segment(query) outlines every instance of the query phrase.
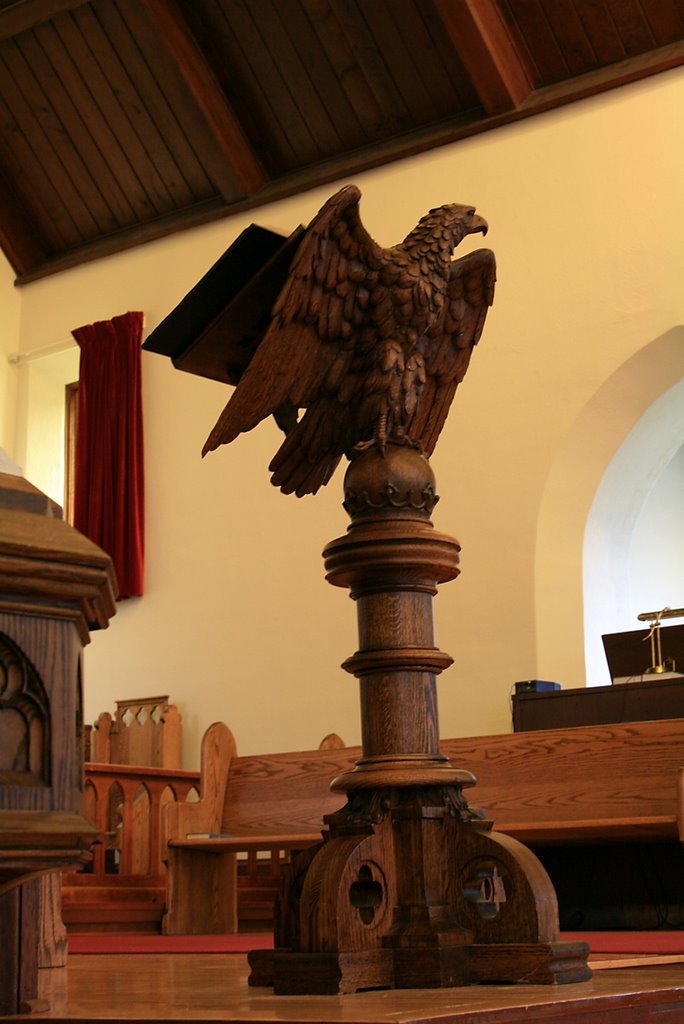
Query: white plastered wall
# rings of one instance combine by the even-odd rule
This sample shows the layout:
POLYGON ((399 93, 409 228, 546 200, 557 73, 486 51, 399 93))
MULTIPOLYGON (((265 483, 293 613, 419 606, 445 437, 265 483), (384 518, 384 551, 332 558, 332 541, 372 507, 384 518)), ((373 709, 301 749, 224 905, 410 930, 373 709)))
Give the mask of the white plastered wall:
MULTIPOLYGON (((684 216, 681 170, 684 156, 682 69, 360 176, 363 221, 381 245, 398 242, 429 207, 450 201, 474 203, 491 224, 487 242, 497 253, 499 280, 494 308, 432 460, 441 499, 433 518, 438 529, 455 535, 463 545, 461 578, 440 589, 435 604, 437 642, 456 662, 440 681, 440 717, 443 736, 504 731, 510 727, 509 696, 513 680, 536 677, 561 679, 565 686, 583 685, 582 536, 593 494, 620 439, 615 407, 596 423, 601 459, 572 440, 586 410, 608 380, 647 345, 684 323, 684 216), (556 515, 566 502, 571 540, 556 515)), ((356 647, 355 609, 344 593, 324 583, 320 551, 347 527, 341 504, 341 471, 318 497, 298 501, 271 488, 266 468, 279 440, 270 422, 201 461, 201 446, 230 392, 219 384, 178 372, 159 355, 143 354, 147 502, 147 589, 144 598, 123 602, 109 629, 94 636, 86 652, 86 720, 123 698, 168 693, 183 714, 186 765, 196 765, 201 733, 219 717, 234 729, 241 752, 310 747, 334 729, 350 744, 359 740, 357 683, 338 666, 356 647)), ((51 343, 79 325, 137 308, 146 312, 146 331, 153 330, 250 221, 287 231, 309 220, 336 186, 332 185, 23 287, 18 345, 24 350, 51 343)))

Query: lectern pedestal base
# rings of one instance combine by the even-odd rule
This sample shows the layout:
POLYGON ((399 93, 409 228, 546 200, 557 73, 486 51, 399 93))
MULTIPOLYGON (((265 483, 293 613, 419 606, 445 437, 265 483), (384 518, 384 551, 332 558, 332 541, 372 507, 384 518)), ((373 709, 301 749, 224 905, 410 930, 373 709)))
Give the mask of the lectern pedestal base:
POLYGON ((277 917, 275 950, 250 952, 251 985, 272 986, 277 994, 336 994, 375 988, 421 988, 452 987, 485 982, 546 984, 586 981, 590 976, 587 944, 559 942, 555 892, 541 864, 526 847, 507 836, 491 831, 486 822, 459 819, 470 812, 457 786, 444 791, 396 790, 374 795, 373 805, 382 804, 386 811, 380 821, 364 825, 356 799, 344 810, 326 818, 330 831, 318 847, 308 850, 284 869, 277 917))
POLYGON ((360 648, 342 666, 360 679, 363 755, 353 770, 332 781, 332 789, 348 796, 345 808, 325 818, 328 831, 322 843, 294 860, 283 873, 276 919, 275 952, 250 955, 252 985, 272 985, 279 994, 327 994, 373 988, 426 988, 459 986, 483 981, 544 983, 587 980, 587 944, 560 944, 556 895, 544 868, 528 848, 496 831, 468 803, 462 791, 477 782, 466 766, 453 765, 440 753, 435 678, 452 660, 434 645, 431 602, 438 585, 458 575, 459 544, 434 530, 429 516, 436 500, 434 479, 428 461, 412 447, 390 444, 383 450, 371 447, 352 459, 345 481, 345 507, 353 520, 346 535, 330 543, 324 552, 328 581, 350 589, 358 609, 360 648))

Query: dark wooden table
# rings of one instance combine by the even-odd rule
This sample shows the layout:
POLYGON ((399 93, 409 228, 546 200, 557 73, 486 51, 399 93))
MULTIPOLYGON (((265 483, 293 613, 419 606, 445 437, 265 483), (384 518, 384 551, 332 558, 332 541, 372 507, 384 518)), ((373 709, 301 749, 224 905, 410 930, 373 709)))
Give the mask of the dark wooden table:
POLYGON ((513 695, 513 728, 515 732, 591 725, 612 724, 637 721, 649 721, 684 717, 684 677, 663 679, 654 674, 643 681, 595 687, 584 687, 553 691, 521 693, 513 695))

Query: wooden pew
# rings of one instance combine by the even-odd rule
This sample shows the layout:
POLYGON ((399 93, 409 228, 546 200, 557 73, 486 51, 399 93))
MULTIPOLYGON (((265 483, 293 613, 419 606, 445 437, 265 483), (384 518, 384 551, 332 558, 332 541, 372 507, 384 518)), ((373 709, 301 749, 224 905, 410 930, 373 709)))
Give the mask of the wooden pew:
POLYGON ((272 922, 273 904, 281 863, 294 852, 321 841, 322 815, 338 809, 345 801, 328 789, 331 779, 341 770, 351 768, 360 754, 360 748, 344 748, 334 733, 324 739, 317 750, 238 757, 233 735, 224 723, 214 723, 203 737, 200 764, 200 799, 197 803, 169 805, 165 810, 167 843, 167 900, 161 929, 168 934, 234 933, 238 924, 238 861, 240 857, 240 918, 242 924, 257 920, 268 928, 272 922))
MULTIPOLYGON (((474 772, 478 785, 466 793, 471 805, 483 809, 498 829, 533 847, 559 887, 552 871, 555 850, 571 854, 570 867, 560 865, 571 876, 583 850, 591 872, 591 857, 602 855, 603 872, 621 878, 619 863, 629 843, 651 851, 667 848, 681 879, 684 873, 684 719, 443 740, 442 749, 453 765, 474 772)), ((359 747, 237 757, 233 735, 221 722, 208 729, 202 747, 201 801, 167 807, 168 866, 166 912, 161 926, 166 933, 234 932, 237 928, 238 854, 266 853, 271 860, 273 886, 283 857, 320 841, 322 816, 340 808, 345 799, 330 792, 329 783, 337 774, 350 769, 361 754, 359 747)), ((610 879, 601 879, 604 889, 610 879)))

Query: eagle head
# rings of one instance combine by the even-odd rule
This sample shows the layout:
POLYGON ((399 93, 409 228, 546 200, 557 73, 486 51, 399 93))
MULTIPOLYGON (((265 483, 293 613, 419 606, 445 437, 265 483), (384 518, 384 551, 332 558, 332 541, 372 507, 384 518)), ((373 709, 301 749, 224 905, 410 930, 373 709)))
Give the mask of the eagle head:
POLYGON ((406 238, 403 244, 406 249, 422 255, 431 250, 440 255, 451 257, 452 253, 466 235, 480 232, 485 236, 488 230, 488 225, 485 219, 477 214, 474 206, 459 204, 448 204, 432 209, 420 219, 417 225, 406 238))

